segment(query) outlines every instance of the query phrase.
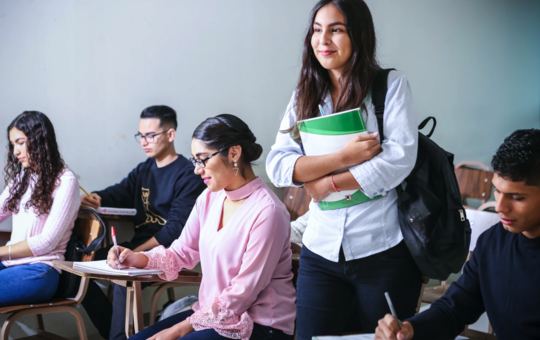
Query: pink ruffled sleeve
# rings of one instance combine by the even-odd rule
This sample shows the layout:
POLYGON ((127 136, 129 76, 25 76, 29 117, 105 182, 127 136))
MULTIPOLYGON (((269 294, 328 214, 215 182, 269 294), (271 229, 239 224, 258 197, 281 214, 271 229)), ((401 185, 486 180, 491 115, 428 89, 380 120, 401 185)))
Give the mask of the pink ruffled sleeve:
POLYGON ((161 270, 165 273, 158 276, 161 278, 170 281, 177 278, 179 272, 182 268, 193 269, 200 260, 199 247, 200 223, 198 211, 200 203, 198 199, 184 227, 179 239, 175 240, 167 250, 161 245, 149 251, 141 253, 148 257, 148 265, 143 269, 156 269, 161 270))
POLYGON ((234 339, 248 340, 250 337, 253 330, 253 321, 245 310, 242 314, 238 314, 227 308, 216 298, 213 303, 206 306, 189 317, 187 319, 195 330, 198 331, 208 329, 213 329, 222 336, 234 339))

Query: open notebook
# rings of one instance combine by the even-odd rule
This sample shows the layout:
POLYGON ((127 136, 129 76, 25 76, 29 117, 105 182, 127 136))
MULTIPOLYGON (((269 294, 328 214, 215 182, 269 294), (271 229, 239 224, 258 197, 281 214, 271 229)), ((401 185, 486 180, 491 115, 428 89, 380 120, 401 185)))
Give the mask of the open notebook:
POLYGON ((163 271, 159 270, 149 270, 134 268, 124 269, 120 270, 109 267, 106 260, 99 261, 77 262, 73 262, 73 269, 85 272, 93 273, 97 273, 111 275, 139 276, 144 275, 152 275, 163 274, 163 271))

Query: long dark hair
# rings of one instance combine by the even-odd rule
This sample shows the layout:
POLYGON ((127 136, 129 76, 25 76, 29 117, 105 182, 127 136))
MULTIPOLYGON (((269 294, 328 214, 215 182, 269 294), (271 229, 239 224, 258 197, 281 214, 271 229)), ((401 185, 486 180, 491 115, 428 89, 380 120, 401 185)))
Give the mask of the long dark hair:
POLYGON ((21 199, 31 183, 31 175, 36 175, 30 200, 25 205, 25 211, 32 207, 37 215, 44 215, 50 212, 53 201, 52 195, 60 175, 66 166, 58 150, 54 128, 51 122, 45 114, 35 111, 25 111, 14 119, 7 128, 8 140, 8 151, 6 165, 4 169, 5 185, 9 187, 9 196, 3 207, 4 212, 18 213, 21 199), (14 128, 21 130, 27 137, 26 146, 29 166, 26 170, 13 152, 14 147, 9 140, 9 132, 14 128))
MULTIPOLYGON (((317 59, 311 45, 312 36, 314 32, 313 25, 317 12, 323 7, 332 3, 345 15, 347 31, 351 41, 353 51, 340 80, 339 94, 335 108, 335 112, 361 107, 364 111, 366 108, 363 102, 369 92, 377 73, 381 68, 376 59, 376 41, 374 25, 369 8, 363 0, 321 0, 315 6, 310 15, 310 25, 304 41, 302 60, 302 67, 296 91, 295 105, 297 121, 315 117, 319 115, 318 105, 323 103, 323 97, 330 88, 331 82, 327 70, 323 68, 317 59)), ((291 134, 293 138, 298 139, 299 137, 297 125, 295 123, 290 129, 283 131, 291 134)))
POLYGON ((228 156, 229 148, 233 146, 240 145, 242 149, 242 153, 238 163, 240 163, 240 170, 241 174, 245 179, 245 167, 248 166, 260 157, 263 151, 262 146, 256 142, 256 138, 247 124, 239 118, 230 114, 222 114, 215 117, 208 118, 199 125, 195 130, 192 137, 203 141, 207 147, 220 151, 222 156, 228 156))

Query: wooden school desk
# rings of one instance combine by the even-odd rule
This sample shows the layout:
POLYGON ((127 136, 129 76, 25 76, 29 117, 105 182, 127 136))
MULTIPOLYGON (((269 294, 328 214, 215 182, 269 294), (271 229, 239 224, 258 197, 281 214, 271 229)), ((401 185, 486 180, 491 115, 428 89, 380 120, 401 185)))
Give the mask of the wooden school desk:
POLYGON ((109 275, 96 273, 84 272, 73 268, 73 262, 69 261, 53 261, 53 266, 57 268, 74 274, 83 277, 98 279, 110 280, 115 283, 127 287, 126 308, 126 314, 125 331, 128 338, 142 330, 144 328, 143 321, 141 282, 175 282, 182 286, 193 286, 200 285, 202 275, 193 271, 181 271, 177 279, 172 281, 167 281, 163 280, 156 275, 140 276, 109 275))

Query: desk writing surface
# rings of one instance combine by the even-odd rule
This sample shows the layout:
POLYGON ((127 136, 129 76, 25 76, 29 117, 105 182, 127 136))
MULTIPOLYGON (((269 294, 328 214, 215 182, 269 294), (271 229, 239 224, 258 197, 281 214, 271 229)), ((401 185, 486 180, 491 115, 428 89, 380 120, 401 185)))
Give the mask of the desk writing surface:
POLYGON ((107 275, 106 274, 83 272, 73 268, 73 262, 69 261, 53 261, 53 265, 54 267, 74 274, 83 277, 98 279, 110 280, 127 281, 150 282, 171 282, 194 283, 200 283, 203 276, 196 272, 192 271, 181 271, 177 279, 170 281, 162 280, 158 275, 140 276, 107 275))

